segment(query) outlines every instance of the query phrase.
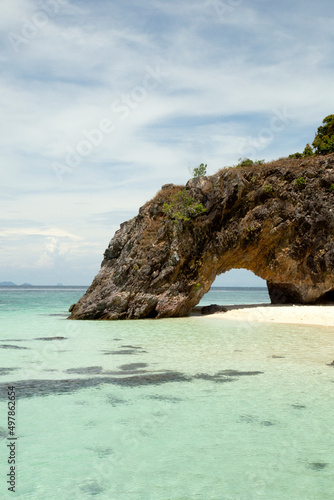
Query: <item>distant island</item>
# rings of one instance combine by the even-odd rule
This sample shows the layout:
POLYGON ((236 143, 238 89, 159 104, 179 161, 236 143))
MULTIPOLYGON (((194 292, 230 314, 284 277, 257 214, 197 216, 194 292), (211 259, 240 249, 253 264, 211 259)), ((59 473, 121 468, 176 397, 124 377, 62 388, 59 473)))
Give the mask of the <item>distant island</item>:
POLYGON ((5 282, 0 282, 0 287, 30 287, 34 286, 28 283, 24 283, 20 285, 18 285, 12 282, 8 281, 3 281, 5 282))
POLYGON ((55 285, 51 284, 43 285, 33 285, 29 283, 24 283, 19 285, 13 282, 9 281, 2 281, 4 282, 0 282, 0 287, 17 288, 88 288, 88 285, 65 285, 62 283, 58 283, 55 285))

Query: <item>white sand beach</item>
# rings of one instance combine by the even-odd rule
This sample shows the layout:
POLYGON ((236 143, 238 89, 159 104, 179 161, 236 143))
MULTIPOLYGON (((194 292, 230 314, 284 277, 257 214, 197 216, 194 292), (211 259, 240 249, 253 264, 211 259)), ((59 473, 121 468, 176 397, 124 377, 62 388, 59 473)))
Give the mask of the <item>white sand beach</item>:
POLYGON ((240 305, 226 306, 227 312, 216 313, 208 316, 201 316, 207 318, 243 321, 279 323, 327 326, 334 326, 334 305, 282 305, 260 304, 254 305, 240 305))

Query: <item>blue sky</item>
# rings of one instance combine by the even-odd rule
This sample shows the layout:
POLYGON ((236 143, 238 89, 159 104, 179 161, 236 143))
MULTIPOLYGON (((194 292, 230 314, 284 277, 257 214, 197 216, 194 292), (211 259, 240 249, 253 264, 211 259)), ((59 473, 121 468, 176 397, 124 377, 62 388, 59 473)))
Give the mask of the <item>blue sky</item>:
MULTIPOLYGON (((29 282, 36 284, 89 284, 99 268, 104 249, 121 222, 137 214, 138 208, 153 196, 165 182, 186 183, 194 166, 207 162, 210 175, 226 165, 235 164, 240 157, 271 160, 300 150, 312 139, 323 118, 334 111, 333 17, 334 4, 329 1, 207 0, 154 0, 128 1, 12 0, 0 4, 1 60, 1 146, 0 281, 29 282)), ((262 283, 243 272, 217 278, 220 285, 253 285, 262 283)))

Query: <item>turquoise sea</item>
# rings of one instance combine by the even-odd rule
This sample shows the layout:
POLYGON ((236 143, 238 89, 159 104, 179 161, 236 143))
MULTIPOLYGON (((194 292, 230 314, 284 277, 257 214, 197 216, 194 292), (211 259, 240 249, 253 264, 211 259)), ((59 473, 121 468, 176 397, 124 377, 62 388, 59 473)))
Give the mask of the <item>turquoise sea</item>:
MULTIPOLYGON (((83 288, 70 287, 50 288, 0 288, 0 388, 0 497, 39 500, 53 499, 170 500, 332 500, 334 496, 334 367, 328 364, 334 359, 334 329, 323 327, 237 322, 206 317, 108 322, 66 321, 67 310, 84 292, 83 288), (8 440, 8 386, 15 392, 15 434, 8 440), (8 491, 9 453, 15 436, 15 493, 8 491)), ((217 288, 211 290, 201 303, 240 304, 270 302, 265 288, 217 288)))

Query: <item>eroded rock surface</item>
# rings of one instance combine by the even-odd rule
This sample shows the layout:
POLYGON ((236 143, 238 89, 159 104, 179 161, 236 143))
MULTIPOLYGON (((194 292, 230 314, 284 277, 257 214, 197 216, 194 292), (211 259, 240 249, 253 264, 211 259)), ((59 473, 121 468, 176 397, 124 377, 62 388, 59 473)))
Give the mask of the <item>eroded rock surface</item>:
POLYGON ((106 319, 157 318, 187 315, 209 289, 216 276, 234 268, 246 268, 267 281, 272 303, 292 303, 311 304, 334 296, 334 155, 299 160, 283 159, 260 166, 224 169, 214 175, 190 180, 186 186, 187 192, 204 205, 206 212, 193 219, 181 228, 168 218, 161 208, 182 186, 167 185, 150 201, 141 207, 137 216, 121 225, 106 250, 100 271, 85 294, 71 310, 70 319, 106 319))

